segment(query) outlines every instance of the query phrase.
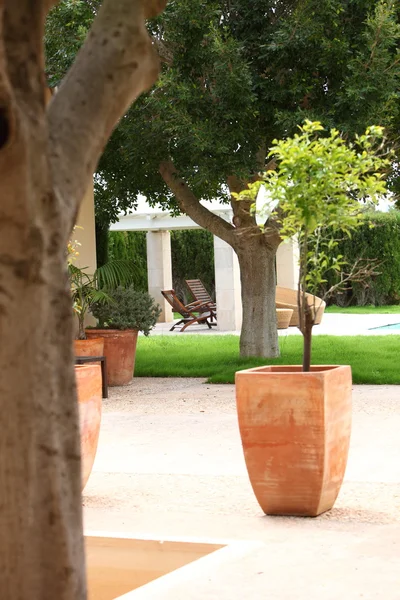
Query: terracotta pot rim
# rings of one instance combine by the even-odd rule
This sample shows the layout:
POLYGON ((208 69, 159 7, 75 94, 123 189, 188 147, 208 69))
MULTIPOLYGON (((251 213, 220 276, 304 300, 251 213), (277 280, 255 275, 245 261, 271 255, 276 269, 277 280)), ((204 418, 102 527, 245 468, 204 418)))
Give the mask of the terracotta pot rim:
POLYGON ((268 376, 275 375, 282 375, 286 374, 290 375, 309 376, 315 375, 321 373, 321 374, 328 373, 334 370, 341 369, 351 369, 351 365, 311 365, 310 371, 306 372, 302 371, 302 365, 264 365, 266 366, 255 367, 238 371, 235 374, 264 375, 268 376))
POLYGON ((75 337, 74 342, 84 342, 88 341, 93 342, 93 341, 102 340, 102 338, 100 337, 96 338, 88 338, 82 339, 76 338, 75 337))
MULTIPOLYGON (((124 333, 137 332, 140 330, 136 329, 117 329, 107 328, 103 329, 97 328, 90 328, 92 329, 84 330, 89 332, 110 333, 119 333, 123 334, 124 333)), ((96 338, 92 338, 90 339, 94 339, 96 338)))
POLYGON ((74 367, 76 369, 91 369, 95 368, 96 370, 99 368, 101 368, 99 364, 92 362, 94 363, 88 364, 75 364, 74 367))

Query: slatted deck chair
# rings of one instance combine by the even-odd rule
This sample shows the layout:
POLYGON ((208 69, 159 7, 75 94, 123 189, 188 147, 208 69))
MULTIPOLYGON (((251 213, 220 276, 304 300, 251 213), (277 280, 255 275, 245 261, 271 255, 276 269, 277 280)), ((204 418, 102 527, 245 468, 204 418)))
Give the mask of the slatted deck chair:
POLYGON ((216 312, 216 303, 212 299, 210 295, 203 284, 200 279, 192 279, 190 280, 185 280, 188 287, 196 302, 199 302, 210 307, 215 314, 216 312))
POLYGON ((182 332, 191 325, 196 323, 201 324, 206 324, 210 330, 214 324, 216 326, 216 315, 212 308, 200 302, 191 303, 193 304, 187 306, 183 305, 176 295, 174 289, 170 290, 165 290, 161 292, 164 297, 169 303, 171 305, 174 312, 178 312, 183 318, 176 323, 169 329, 172 331, 181 324, 182 326, 179 332, 182 332))

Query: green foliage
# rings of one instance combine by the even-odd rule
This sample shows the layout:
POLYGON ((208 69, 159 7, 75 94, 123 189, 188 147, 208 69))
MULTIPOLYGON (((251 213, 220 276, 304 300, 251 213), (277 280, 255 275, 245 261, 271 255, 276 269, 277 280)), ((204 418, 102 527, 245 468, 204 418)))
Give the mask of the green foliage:
POLYGON ((88 275, 85 270, 78 267, 72 263, 68 263, 68 269, 69 279, 74 311, 78 319, 78 339, 86 339, 85 330, 85 319, 88 312, 91 311, 95 304, 102 305, 111 301, 110 296, 103 290, 99 289, 96 277, 88 275))
MULTIPOLYGON (((134 205, 139 192, 144 194, 150 203, 160 203, 177 210, 175 199, 159 175, 159 161, 171 158, 198 198, 217 198, 227 202, 226 177, 231 174, 247 177, 260 169, 256 154, 261 145, 270 148, 273 139, 292 135, 305 118, 319 120, 343 132, 350 138, 364 130, 366 123, 377 123, 386 127, 389 140, 396 137, 400 125, 398 92, 400 79, 399 40, 399 5, 393 0, 330 0, 326 2, 311 0, 277 2, 273 0, 200 0, 176 0, 168 3, 163 15, 147 24, 164 60, 160 79, 152 90, 138 100, 118 126, 101 159, 95 184, 96 198, 96 219, 108 224, 118 219, 118 212, 134 205)), ((63 0, 49 14, 46 36, 46 65, 51 82, 61 81, 99 3, 91 0, 63 0)), ((395 174, 390 182, 395 189, 399 177, 395 174)))
MULTIPOLYGON (((224 336, 183 334, 175 336, 154 336, 141 340, 136 357, 135 376, 156 377, 205 377, 209 383, 234 383, 235 371, 242 369, 269 364, 297 364, 301 363, 302 345, 301 336, 293 335, 279 338, 281 347, 281 356, 277 359, 254 358, 241 360, 238 356, 239 340, 238 336, 224 335, 224 336)), ((399 335, 374 336, 337 336, 317 335, 314 340, 314 357, 313 364, 346 364, 352 366, 353 384, 400 384, 400 372, 398 364, 399 335)))
POLYGON ((188 304, 192 299, 185 281, 187 279, 200 279, 212 297, 214 296, 215 285, 214 276, 214 254, 213 237, 208 231, 202 230, 188 230, 184 231, 175 231, 171 232, 171 243, 173 286, 177 294, 184 304, 188 304))
POLYGON ((309 234, 320 228, 339 228, 348 234, 358 225, 361 212, 360 200, 368 199, 373 202, 378 201, 380 196, 385 194, 386 189, 382 171, 388 162, 374 154, 374 150, 383 137, 383 130, 379 127, 369 127, 364 135, 356 137, 356 144, 346 143, 337 130, 332 129, 326 137, 319 135, 324 129, 319 122, 306 121, 296 136, 280 141, 275 140, 270 155, 275 157, 278 163, 277 169, 266 173, 264 181, 272 202, 278 202, 283 215, 280 232, 283 239, 290 239, 295 235, 305 232, 309 234))
POLYGON ((136 290, 143 291, 147 291, 148 287, 147 262, 146 241, 146 233, 133 231, 125 232, 115 231, 113 232, 108 232, 108 252, 110 260, 134 261, 136 268, 132 278, 132 282, 136 290))
MULTIPOLYGON (((337 246, 334 250, 334 254, 341 254, 347 263, 351 264, 360 257, 368 261, 378 257, 380 263, 378 269, 378 275, 371 278, 367 286, 350 281, 345 290, 335 292, 331 298, 332 302, 341 306, 354 305, 361 306, 369 304, 378 305, 400 303, 400 211, 393 210, 387 213, 370 212, 363 215, 361 225, 353 233, 351 239, 342 235, 337 246)), ((327 282, 320 286, 319 293, 323 294, 325 289, 335 284, 337 280, 334 273, 328 273, 327 282)))
POLYGON ((131 260, 113 260, 97 268, 94 274, 94 279, 96 284, 99 289, 114 289, 119 286, 123 285, 124 286, 132 284, 137 270, 136 263, 131 260))
MULTIPOLYGON (((272 217, 280 226, 280 234, 283 240, 297 239, 299 244, 299 260, 300 284, 303 290, 314 291, 327 281, 326 274, 330 271, 340 274, 346 263, 341 254, 336 252, 339 242, 336 238, 338 233, 351 237, 352 232, 362 224, 362 201, 367 199, 371 203, 377 202, 386 192, 386 185, 383 176, 390 161, 375 154, 375 150, 382 141, 383 131, 381 127, 371 126, 364 135, 357 136, 354 143, 346 142, 334 128, 323 136, 324 129, 319 122, 306 121, 294 137, 275 142, 269 154, 277 161, 277 169, 265 172, 264 180, 249 185, 249 189, 241 193, 237 197, 255 199, 261 185, 265 186, 268 198, 266 205, 260 212, 272 217)), ((305 307, 299 306, 300 314, 305 307)))
POLYGON ((356 143, 346 143, 337 130, 332 129, 326 137, 317 134, 324 131, 320 123, 307 121, 300 129, 300 133, 283 141, 276 141, 270 152, 278 162, 278 170, 267 172, 265 178, 266 187, 272 202, 278 202, 279 212, 276 216, 281 225, 280 234, 285 241, 297 236, 299 243, 301 289, 315 291, 326 279, 326 274, 330 271, 341 273, 345 265, 342 255, 334 252, 339 242, 335 237, 338 231, 350 237, 352 233, 361 223, 361 201, 367 199, 373 203, 386 193, 384 171, 389 162, 373 153, 384 136, 381 127, 369 127, 364 135, 356 136, 356 143))
POLYGON ((56 5, 49 14, 46 25, 44 41, 45 45, 46 61, 46 74, 48 83, 50 87, 59 86, 63 76, 72 64, 79 49, 86 38, 89 29, 102 0, 63 0, 56 5))
MULTIPOLYGON (((211 295, 214 295, 215 284, 214 279, 214 255, 213 236, 205 230, 188 230, 184 231, 171 231, 171 249, 173 286, 179 297, 187 305, 191 299, 190 293, 185 282, 186 279, 200 278, 211 295)), ((142 291, 148 290, 146 247, 146 234, 142 232, 109 232, 109 259, 134 260, 137 268, 133 280, 134 288, 142 291)))
POLYGON ((161 312, 160 307, 155 304, 154 300, 148 293, 135 290, 133 286, 127 288, 119 287, 108 292, 112 302, 108 303, 98 303, 92 309, 92 313, 97 320, 100 328, 107 328, 123 330, 130 329, 137 329, 143 332, 145 336, 149 335, 151 329, 155 326, 157 319, 161 312))
POLYGON ((78 335, 79 339, 86 339, 85 330, 85 319, 88 312, 92 312, 94 306, 113 302, 110 291, 122 285, 130 285, 132 282, 132 276, 135 271, 135 265, 131 261, 117 260, 109 262, 96 270, 94 274, 90 275, 86 273, 86 268, 80 268, 70 261, 68 263, 68 272, 74 312, 76 313, 78 320, 79 331, 78 335))
MULTIPOLYGON (((276 169, 265 172, 262 180, 248 185, 248 189, 234 196, 243 199, 255 200, 261 186, 264 185, 268 199, 263 209, 268 227, 268 219, 272 219, 280 227, 280 235, 283 240, 297 239, 299 246, 299 291, 313 291, 327 281, 326 275, 330 270, 341 275, 345 265, 342 255, 334 252, 339 243, 336 237, 339 231, 349 237, 362 222, 361 201, 367 199, 372 204, 387 192, 383 174, 390 161, 376 155, 375 150, 382 141, 383 128, 375 126, 369 127, 363 135, 357 136, 354 143, 346 142, 335 128, 322 135, 324 129, 320 123, 306 120, 299 133, 280 141, 275 140, 270 152, 277 164, 276 169)), ((307 304, 304 295, 299 293, 298 302, 300 328, 305 340, 303 370, 309 370, 310 362, 312 328, 319 307, 315 305, 314 310, 307 304)), ((350 266, 350 275, 336 284, 340 288, 351 275, 361 277, 362 273, 350 266)), ((327 293, 333 291, 328 287, 327 293)))
POLYGON ((400 304, 396 305, 376 306, 371 305, 357 306, 351 306, 343 307, 335 305, 330 305, 325 309, 325 313, 338 314, 400 314, 400 304))
POLYGON ((81 244, 76 240, 70 239, 67 246, 67 256, 68 272, 73 309, 78 319, 78 339, 86 339, 85 330, 85 321, 87 313, 91 311, 94 305, 101 305, 112 301, 108 291, 121 285, 128 285, 132 283, 133 276, 136 272, 136 265, 132 261, 124 260, 115 260, 97 268, 93 275, 89 275, 86 271, 88 269, 78 267, 75 263, 79 256, 79 248, 81 244))

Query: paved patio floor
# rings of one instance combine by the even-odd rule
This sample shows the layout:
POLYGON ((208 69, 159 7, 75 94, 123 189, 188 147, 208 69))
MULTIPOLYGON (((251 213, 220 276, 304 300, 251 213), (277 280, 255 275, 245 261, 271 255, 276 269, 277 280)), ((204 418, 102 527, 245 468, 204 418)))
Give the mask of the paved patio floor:
POLYGON ((332 511, 315 519, 268 517, 263 514, 254 497, 247 478, 236 420, 234 385, 207 385, 200 379, 167 379, 138 378, 128 387, 111 389, 111 398, 105 401, 99 448, 93 472, 84 493, 85 525, 87 529, 147 535, 154 538, 187 537, 259 540, 267 543, 274 561, 285 556, 285 566, 279 577, 274 575, 275 587, 270 588, 268 598, 334 598, 332 587, 322 582, 315 595, 305 592, 294 596, 288 574, 292 571, 302 578, 310 577, 314 561, 321 572, 328 567, 323 561, 333 559, 332 577, 340 577, 338 570, 355 575, 349 582, 348 592, 343 598, 400 599, 400 386, 354 386, 354 422, 349 461, 344 484, 336 505, 332 511), (360 568, 367 574, 363 579, 366 585, 370 569, 375 572, 376 590, 360 584, 360 568), (305 573, 304 556, 310 571, 305 573))
MULTIPOLYGON (((378 328, 383 326, 400 323, 400 314, 357 314, 325 313, 322 320, 321 324, 313 328, 313 335, 400 335, 400 329, 394 330, 383 330, 378 328)), ((241 331, 226 331, 222 332, 215 328, 210 331, 206 325, 199 325, 195 324, 190 326, 182 335, 192 333, 197 333, 205 335, 225 335, 230 334, 239 335, 241 331)), ((152 335, 175 335, 180 334, 180 330, 169 331, 173 323, 158 323, 152 331, 152 335)), ((279 336, 294 335, 301 335, 297 327, 290 327, 284 330, 279 330, 279 336)))

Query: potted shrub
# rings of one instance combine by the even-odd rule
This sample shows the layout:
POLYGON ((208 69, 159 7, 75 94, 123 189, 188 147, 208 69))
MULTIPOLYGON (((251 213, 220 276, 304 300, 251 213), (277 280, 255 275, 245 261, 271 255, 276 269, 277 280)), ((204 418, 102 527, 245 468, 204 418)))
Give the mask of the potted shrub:
POLYGON ((361 199, 375 201, 386 191, 382 173, 388 161, 376 155, 373 150, 377 141, 382 141, 382 128, 371 127, 353 143, 346 143, 336 130, 324 131, 320 123, 306 121, 298 134, 283 141, 275 141, 271 152, 277 167, 264 175, 262 180, 251 185, 241 196, 254 199, 261 185, 265 186, 267 199, 267 227, 279 227, 282 239, 297 237, 299 248, 299 278, 298 293, 299 327, 304 339, 303 366, 267 366, 236 372, 236 387, 238 419, 248 473, 258 502, 266 514, 315 516, 333 507, 345 473, 351 431, 351 370, 349 366, 311 366, 312 329, 320 306, 307 302, 305 292, 323 282, 326 271, 333 268, 340 276, 338 285, 342 285, 350 278, 366 278, 374 268, 357 263, 345 276, 342 257, 330 258, 337 231, 348 235, 361 221, 361 199))
POLYGON ((147 336, 156 323, 161 311, 159 306, 155 304, 154 299, 146 292, 137 291, 131 286, 125 288, 121 286, 108 292, 111 302, 95 304, 92 308, 92 313, 98 322, 98 327, 85 330, 88 338, 99 337, 104 338, 104 354, 107 359, 108 384, 112 386, 129 384, 133 378, 138 331, 142 331, 147 336))
POLYGON ((104 304, 113 301, 107 291, 121 285, 125 285, 131 283, 134 272, 135 266, 131 261, 117 260, 111 261, 96 269, 94 275, 89 275, 86 268, 81 268, 76 265, 76 261, 79 255, 78 247, 80 243, 75 240, 70 240, 67 249, 68 272, 74 311, 77 317, 78 326, 77 337, 74 343, 76 356, 104 356, 104 339, 100 337, 87 339, 85 329, 87 317, 94 305, 104 304))
POLYGON ((104 350, 104 340, 100 337, 91 339, 87 339, 85 331, 85 325, 88 314, 96 302, 101 303, 109 302, 110 298, 105 291, 97 288, 97 281, 95 276, 91 277, 82 269, 73 264, 69 264, 68 268, 73 305, 73 309, 77 317, 78 327, 77 338, 74 343, 76 356, 103 356, 104 350))

